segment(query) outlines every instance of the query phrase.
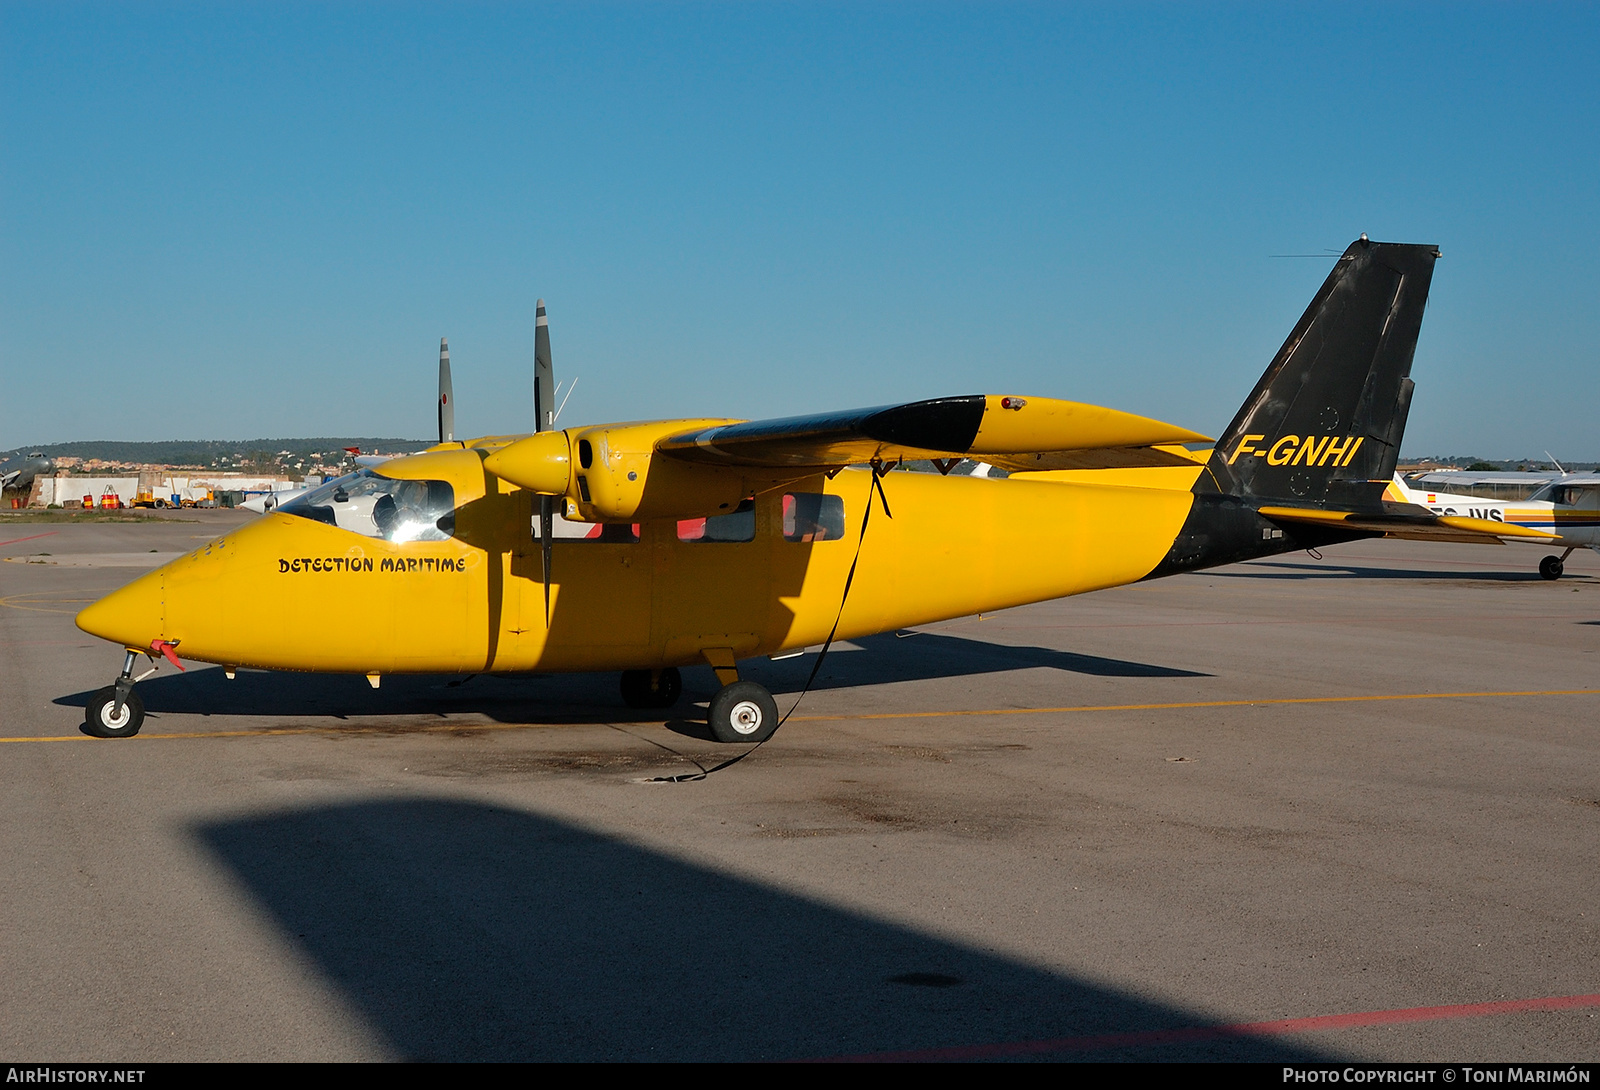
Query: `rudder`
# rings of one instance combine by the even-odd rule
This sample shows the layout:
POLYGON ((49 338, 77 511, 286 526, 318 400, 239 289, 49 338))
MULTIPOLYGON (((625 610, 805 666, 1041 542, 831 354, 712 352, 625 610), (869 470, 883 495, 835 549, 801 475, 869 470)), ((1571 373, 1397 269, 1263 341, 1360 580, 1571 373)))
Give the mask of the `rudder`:
POLYGON ((1413 386, 1409 376, 1438 249, 1432 245, 1371 242, 1363 237, 1345 251, 1215 448, 1195 491, 1217 491, 1234 496, 1356 508, 1378 506, 1397 462, 1413 386))

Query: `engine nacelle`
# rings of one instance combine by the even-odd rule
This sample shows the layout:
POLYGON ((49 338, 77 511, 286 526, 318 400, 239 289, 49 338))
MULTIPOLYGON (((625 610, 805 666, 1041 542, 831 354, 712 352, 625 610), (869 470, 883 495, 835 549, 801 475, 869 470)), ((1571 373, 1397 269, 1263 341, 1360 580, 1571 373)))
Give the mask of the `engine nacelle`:
POLYGON ((739 469, 689 464, 659 453, 654 446, 664 437, 727 423, 723 420, 684 420, 611 425, 531 435, 487 456, 484 467, 499 477, 540 494, 564 497, 567 518, 593 522, 633 522, 657 518, 688 519, 732 512, 751 491, 739 469))
POLYGON ((633 522, 656 518, 693 518, 732 512, 748 494, 742 473, 736 470, 687 464, 655 450, 659 439, 725 421, 669 421, 601 426, 571 432, 574 457, 572 486, 567 490, 568 516, 596 522, 633 522))

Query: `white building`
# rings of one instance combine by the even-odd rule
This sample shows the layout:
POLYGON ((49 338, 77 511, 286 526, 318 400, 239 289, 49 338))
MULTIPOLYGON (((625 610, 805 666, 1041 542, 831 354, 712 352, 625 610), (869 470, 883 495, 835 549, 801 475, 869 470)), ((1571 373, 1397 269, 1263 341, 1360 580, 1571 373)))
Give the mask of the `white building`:
POLYGON ((92 505, 98 507, 106 494, 114 495, 125 506, 131 505, 141 491, 149 490, 154 498, 174 506, 186 502, 199 502, 226 491, 245 493, 246 497, 265 494, 294 487, 294 483, 284 477, 189 471, 172 472, 158 470, 143 470, 136 476, 82 476, 60 471, 54 477, 36 476, 28 502, 29 507, 46 507, 52 504, 68 507, 81 507, 86 496, 91 498, 92 505))

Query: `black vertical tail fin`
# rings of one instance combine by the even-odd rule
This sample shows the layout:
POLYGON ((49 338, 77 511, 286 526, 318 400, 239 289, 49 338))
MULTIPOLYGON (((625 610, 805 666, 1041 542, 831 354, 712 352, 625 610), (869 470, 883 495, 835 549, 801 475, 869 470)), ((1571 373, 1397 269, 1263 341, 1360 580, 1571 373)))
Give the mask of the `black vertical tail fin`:
POLYGON ((1383 489, 1394 473, 1412 392, 1410 372, 1438 249, 1432 245, 1371 242, 1364 236, 1346 250, 1216 446, 1196 491, 1217 491, 1249 500, 1273 500, 1347 508, 1378 508, 1383 489))

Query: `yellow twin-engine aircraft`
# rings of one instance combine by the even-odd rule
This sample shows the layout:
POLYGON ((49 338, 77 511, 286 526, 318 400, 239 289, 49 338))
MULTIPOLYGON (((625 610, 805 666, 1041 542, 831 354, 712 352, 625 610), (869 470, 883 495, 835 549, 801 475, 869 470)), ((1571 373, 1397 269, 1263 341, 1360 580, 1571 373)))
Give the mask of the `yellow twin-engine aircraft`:
POLYGON ((440 444, 324 484, 115 592, 78 615, 80 628, 126 647, 122 677, 90 699, 85 730, 103 738, 135 735, 144 715, 132 674, 139 655, 194 658, 227 667, 365 673, 375 687, 383 673, 622 670, 622 696, 632 706, 669 707, 681 696, 680 666, 709 664, 724 686, 709 703, 709 728, 721 741, 761 741, 780 722, 771 694, 737 675, 737 660, 1130 583, 1137 580, 1383 533, 1495 540, 1509 528, 1385 502, 1413 385, 1408 377, 1436 256, 1434 246, 1373 243, 1363 238, 1346 251, 1214 450, 1190 452, 1198 432, 1110 409, 1040 397, 978 395, 755 423, 707 418, 554 429, 548 330, 541 302, 535 332, 535 434, 455 441, 447 357, 441 357, 440 444), (1007 478, 946 475, 963 458, 1009 470, 1007 478), (908 459, 931 460, 940 473, 886 472, 908 459))

